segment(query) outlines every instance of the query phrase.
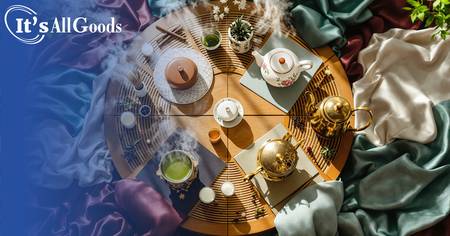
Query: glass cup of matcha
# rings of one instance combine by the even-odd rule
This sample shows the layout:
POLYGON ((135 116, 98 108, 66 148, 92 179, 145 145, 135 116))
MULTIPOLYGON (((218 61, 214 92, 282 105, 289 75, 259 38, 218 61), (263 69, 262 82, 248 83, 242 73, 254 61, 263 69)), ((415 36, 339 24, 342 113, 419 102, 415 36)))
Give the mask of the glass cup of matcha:
POLYGON ((170 184, 175 184, 175 185, 184 183, 192 178, 194 174, 196 166, 195 162, 192 156, 188 153, 184 151, 180 150, 174 150, 168 152, 163 155, 160 161, 159 165, 159 169, 157 174, 159 175, 170 184))
POLYGON ((202 30, 201 42, 204 48, 208 50, 214 50, 218 48, 220 46, 222 39, 221 33, 218 31, 216 27, 209 27, 202 30))

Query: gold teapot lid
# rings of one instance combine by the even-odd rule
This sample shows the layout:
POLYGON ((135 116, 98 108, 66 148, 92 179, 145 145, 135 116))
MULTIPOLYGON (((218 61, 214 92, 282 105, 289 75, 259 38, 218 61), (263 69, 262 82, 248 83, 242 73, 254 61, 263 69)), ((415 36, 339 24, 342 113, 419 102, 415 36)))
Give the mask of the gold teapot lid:
POLYGON ((338 123, 347 121, 351 115, 352 109, 351 105, 345 98, 338 96, 332 96, 327 98, 326 98, 324 102, 323 103, 322 111, 326 118, 333 122, 337 122, 338 123))
POLYGON ((266 141, 259 151, 258 156, 259 161, 264 170, 270 175, 278 177, 282 177, 288 175, 296 166, 298 159, 297 152, 292 144, 288 140, 278 139, 274 139, 266 141))

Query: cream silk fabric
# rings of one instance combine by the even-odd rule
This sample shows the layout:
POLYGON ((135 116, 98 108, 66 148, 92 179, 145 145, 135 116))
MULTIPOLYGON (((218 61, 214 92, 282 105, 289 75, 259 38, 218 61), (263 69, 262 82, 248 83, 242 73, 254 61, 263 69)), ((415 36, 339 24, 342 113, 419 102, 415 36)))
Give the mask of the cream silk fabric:
MULTIPOLYGON (((384 33, 373 35, 367 48, 361 51, 359 55, 359 62, 363 65, 365 73, 363 78, 353 84, 355 106, 367 106, 371 108, 374 114, 374 123, 367 129, 361 132, 374 144, 380 146, 391 142, 395 139, 405 139, 423 143, 428 143, 434 140, 437 132, 432 110, 433 105, 450 98, 450 40, 431 39, 433 29, 427 29, 416 31, 412 30, 392 29, 384 33)), ((360 126, 367 121, 367 115, 361 112, 356 114, 356 124, 360 126)))

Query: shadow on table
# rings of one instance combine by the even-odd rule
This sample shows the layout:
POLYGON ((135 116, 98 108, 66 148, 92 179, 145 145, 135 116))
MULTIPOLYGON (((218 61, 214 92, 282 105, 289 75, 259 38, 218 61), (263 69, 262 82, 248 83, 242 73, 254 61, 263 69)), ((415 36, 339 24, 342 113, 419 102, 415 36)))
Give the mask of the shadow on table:
POLYGON ((212 61, 213 65, 213 67, 215 67, 221 71, 227 71, 230 69, 226 67, 232 67, 233 63, 227 52, 223 46, 222 45, 216 49, 212 51, 206 51, 206 55, 207 54, 209 59, 212 61), (225 66, 225 67, 225 68, 222 67, 225 66))
POLYGON ((222 128, 224 132, 228 137, 230 141, 234 143, 237 146, 242 149, 246 149, 247 148, 252 144, 254 143, 254 137, 250 126, 246 120, 245 121, 245 117, 236 127, 230 128, 228 132, 226 132, 225 128, 222 128), (230 131, 234 131, 235 132, 230 132, 230 131))
POLYGON ((223 139, 222 139, 217 143, 212 145, 215 151, 216 155, 218 155, 220 159, 224 161, 225 162, 229 161, 228 158, 232 156, 231 155, 228 150, 225 143, 224 144, 223 139), (226 152, 223 151, 226 150, 226 152))
POLYGON ((190 104, 172 104, 175 106, 185 115, 192 116, 200 116, 207 112, 211 107, 213 103, 213 97, 211 93, 215 83, 215 80, 213 80, 211 87, 207 93, 198 101, 190 104))

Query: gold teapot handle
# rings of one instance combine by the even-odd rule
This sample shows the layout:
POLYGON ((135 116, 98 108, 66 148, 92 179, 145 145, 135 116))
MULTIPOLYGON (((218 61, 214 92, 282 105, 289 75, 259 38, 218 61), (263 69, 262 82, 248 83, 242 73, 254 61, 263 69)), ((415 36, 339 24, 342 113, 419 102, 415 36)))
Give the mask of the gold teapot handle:
POLYGON ((367 128, 372 124, 373 118, 373 114, 371 110, 367 107, 358 107, 353 110, 352 109, 352 113, 356 112, 357 111, 364 111, 368 113, 369 115, 369 119, 365 125, 359 128, 353 128, 349 127, 349 124, 347 127, 347 131, 359 131, 363 130, 367 128))
POLYGON ((309 100, 307 100, 307 105, 306 109, 308 113, 312 113, 314 109, 312 108, 315 106, 316 100, 313 93, 311 91, 307 91, 306 90, 305 95, 308 96, 309 100))
POLYGON ((243 182, 248 182, 250 180, 256 175, 263 170, 262 166, 259 166, 256 170, 256 171, 252 173, 245 176, 243 180, 245 181, 243 182))

